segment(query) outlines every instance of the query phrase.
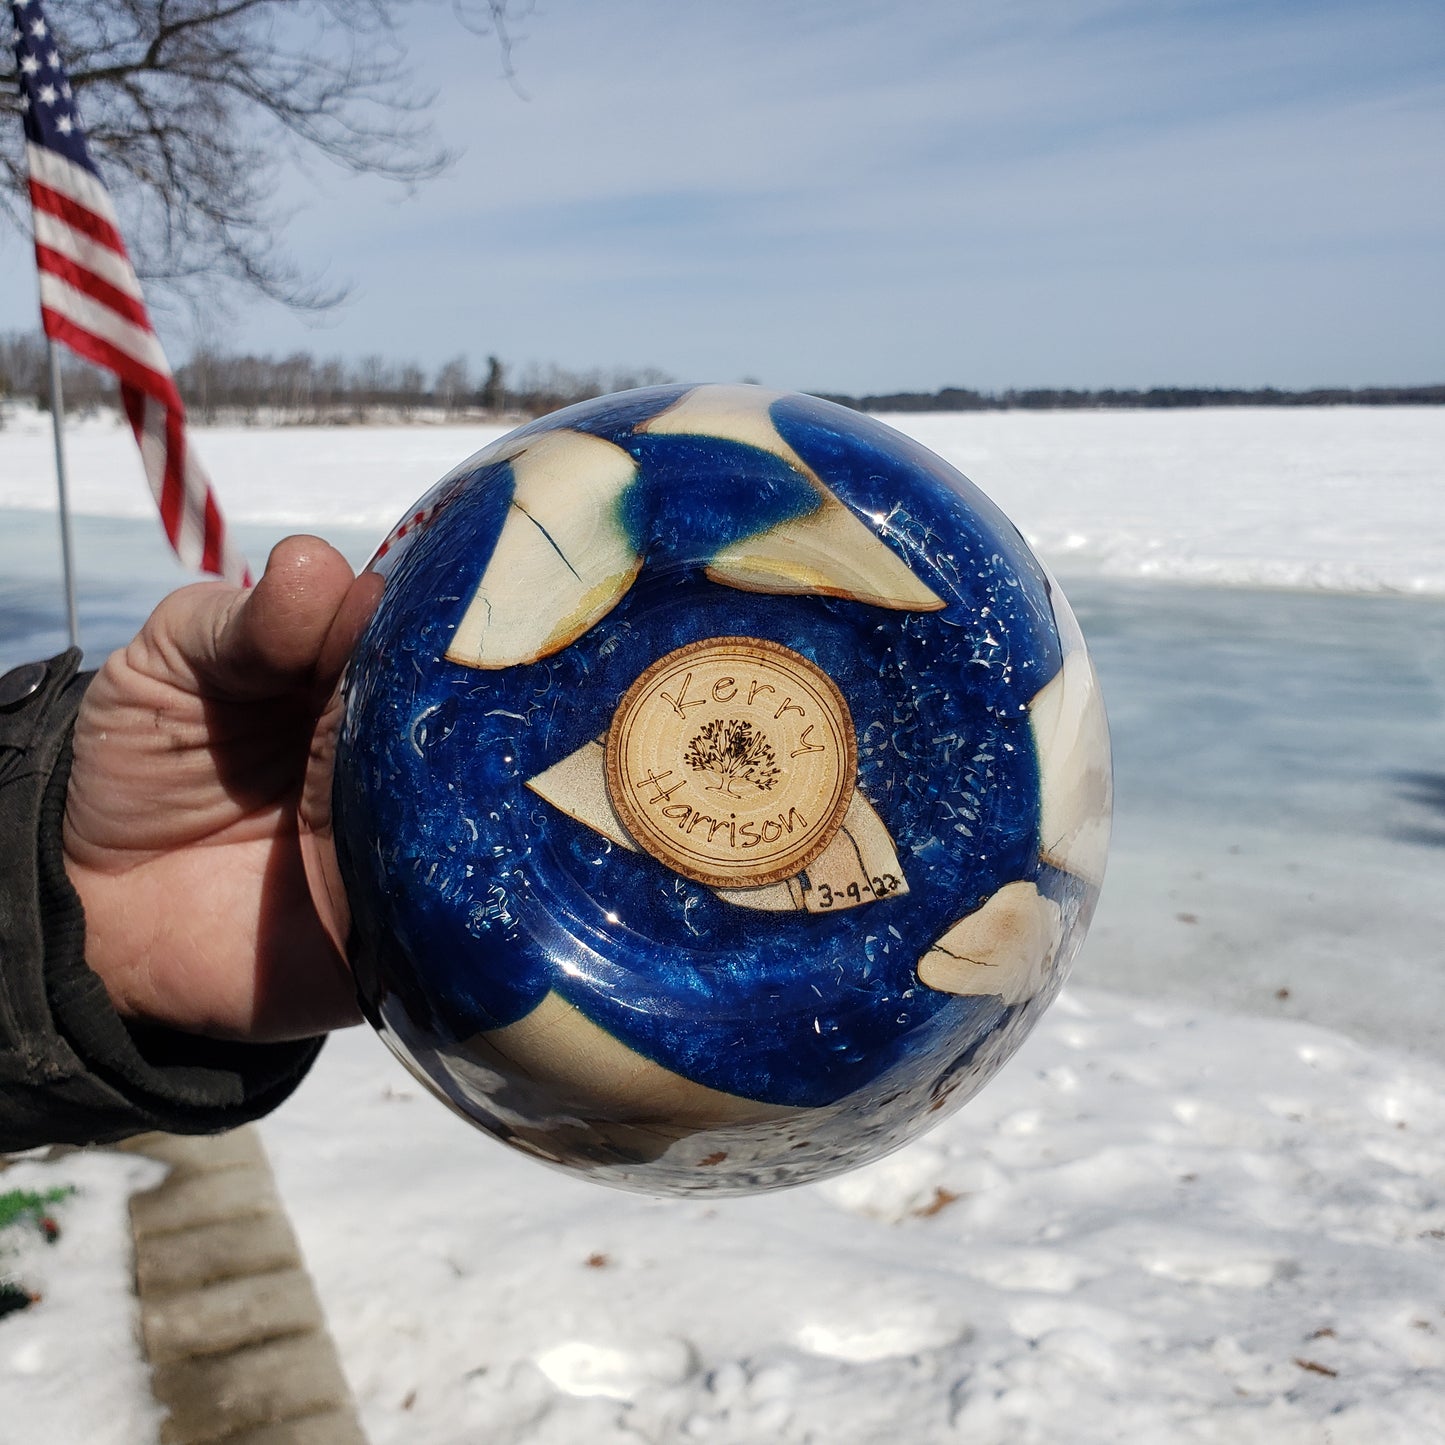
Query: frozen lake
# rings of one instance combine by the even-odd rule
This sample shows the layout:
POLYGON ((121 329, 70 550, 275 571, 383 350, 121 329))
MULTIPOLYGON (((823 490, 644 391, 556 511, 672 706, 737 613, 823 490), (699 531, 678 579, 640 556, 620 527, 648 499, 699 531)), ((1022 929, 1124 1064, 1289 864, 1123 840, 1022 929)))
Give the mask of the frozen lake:
MULTIPOLYGON (((1108 885, 1077 976, 1101 986, 1194 999, 1225 1009, 1307 1018, 1366 1038, 1445 1056, 1434 1022, 1445 1008, 1445 973, 1437 968, 1445 902, 1438 880, 1445 825, 1445 409, 1341 409, 938 415, 890 418, 965 470, 1003 505, 1063 580, 1096 656, 1114 731, 1117 775, 1116 829, 1108 885)), ((196 439, 253 564, 289 529, 320 531, 360 565, 414 496, 498 429, 419 425, 411 428, 199 429, 196 439)), ((158 596, 186 580, 161 540, 128 433, 96 420, 80 426, 70 443, 84 640, 91 659, 126 641, 158 596)), ((0 438, 0 666, 63 647, 49 441, 43 419, 22 416, 0 438)))
MULTIPOLYGON (((1070 987, 996 1082, 927 1137, 864 1171, 781 1195, 719 1202, 646 1200, 560 1177, 481 1138, 429 1101, 366 1031, 333 1039, 312 1076, 262 1130, 371 1438, 379 1445, 625 1445, 985 1440, 1293 1445, 1416 1445, 1445 1440, 1445 1076, 1442 1047, 1445 801, 1445 410, 928 416, 898 420, 994 494, 1061 577, 1089 638, 1112 717, 1117 783, 1115 843, 1101 908, 1070 987)), ((28 1261, 47 1300, 0 1323, 0 1417, 25 1419, 41 1438, 132 1445, 153 1411, 124 1323, 123 1184, 114 1158, 92 1155, 90 1216, 28 1261), (84 1391, 67 1388, 80 1335, 92 1341, 84 1391), (103 1296, 110 1324, 87 1329, 103 1296)), ((491 433, 442 428, 200 432, 198 439, 253 563, 288 529, 322 532, 359 564, 414 496, 491 433)), ((83 638, 91 661, 128 639, 156 598, 184 579, 165 551, 127 434, 93 423, 73 438, 83 638)), ((0 668, 63 646, 47 434, 27 417, 0 433, 0 668)), ((23 1166, 37 1187, 61 1178, 64 1161, 23 1166)))

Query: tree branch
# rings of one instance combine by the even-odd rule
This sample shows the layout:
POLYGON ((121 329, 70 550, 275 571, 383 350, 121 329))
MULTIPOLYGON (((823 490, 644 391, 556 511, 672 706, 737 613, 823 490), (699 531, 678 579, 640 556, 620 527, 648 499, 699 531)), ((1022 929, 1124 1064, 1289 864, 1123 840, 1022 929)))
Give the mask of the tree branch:
MULTIPOLYGON (((214 277, 306 310, 334 305, 344 293, 299 275, 275 240, 284 220, 272 200, 286 158, 316 155, 352 174, 375 176, 411 187, 440 174, 455 154, 437 143, 426 115, 435 95, 417 88, 407 63, 400 23, 404 13, 428 0, 67 0, 52 20, 95 155, 121 211, 137 270, 184 296, 214 277)), ((0 212, 6 221, 28 230, 27 176, 18 124, 19 100, 13 57, 6 51, 0 64, 0 212)), ((491 36, 501 51, 505 76, 514 83, 512 21, 530 0, 449 0, 454 18, 469 31, 491 36)))

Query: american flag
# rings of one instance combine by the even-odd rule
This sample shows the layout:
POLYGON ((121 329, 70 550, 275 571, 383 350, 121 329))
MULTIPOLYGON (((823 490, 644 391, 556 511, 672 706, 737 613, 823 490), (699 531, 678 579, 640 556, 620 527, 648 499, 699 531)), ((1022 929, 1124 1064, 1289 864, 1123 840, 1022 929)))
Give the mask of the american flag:
POLYGON ((230 542, 208 478, 187 443, 185 408, 146 309, 139 283, 117 225, 115 210, 91 158, 67 76, 39 0, 12 0, 15 52, 26 139, 43 328, 48 337, 115 375, 169 542, 184 565, 244 586, 251 584, 246 562, 230 542))

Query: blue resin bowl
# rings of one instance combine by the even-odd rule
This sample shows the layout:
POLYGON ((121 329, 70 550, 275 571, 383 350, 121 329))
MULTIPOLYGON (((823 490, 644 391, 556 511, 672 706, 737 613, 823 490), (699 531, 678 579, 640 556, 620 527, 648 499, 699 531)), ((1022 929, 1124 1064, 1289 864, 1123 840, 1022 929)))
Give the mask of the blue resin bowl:
POLYGON ((312 873, 349 956, 366 1016, 418 1078, 472 1123, 541 1159, 616 1185, 659 1193, 750 1191, 810 1181, 884 1155, 975 1093, 1012 1052, 1059 988, 1094 908, 1106 856, 1111 790, 1107 727, 1092 668, 1067 602, 1015 529, 958 471, 888 426, 827 402, 740 386, 667 386, 600 398, 524 426, 458 466, 400 523, 371 565, 385 585, 343 685, 331 788, 333 850, 312 873), (736 875, 744 848, 806 818, 782 807, 794 772, 831 738, 835 818, 802 849, 736 875), (847 706, 816 733, 780 675, 719 662, 706 676, 690 665, 737 641, 847 706), (643 767, 620 753, 608 773, 626 697, 654 698, 654 788, 618 803, 643 767), (646 802, 667 804, 689 854, 642 836, 646 802))

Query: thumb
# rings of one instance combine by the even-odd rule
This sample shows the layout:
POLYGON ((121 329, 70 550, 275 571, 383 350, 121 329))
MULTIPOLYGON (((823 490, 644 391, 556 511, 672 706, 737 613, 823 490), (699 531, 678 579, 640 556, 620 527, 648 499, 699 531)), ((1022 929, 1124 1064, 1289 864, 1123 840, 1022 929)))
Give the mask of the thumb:
POLYGON ((320 538, 301 535, 286 538, 272 550, 262 577, 252 590, 237 589, 218 584, 197 584, 174 593, 157 608, 145 630, 178 681, 191 681, 199 693, 236 700, 255 700, 301 689, 313 681, 323 647, 354 579, 351 568, 338 551, 320 538))

